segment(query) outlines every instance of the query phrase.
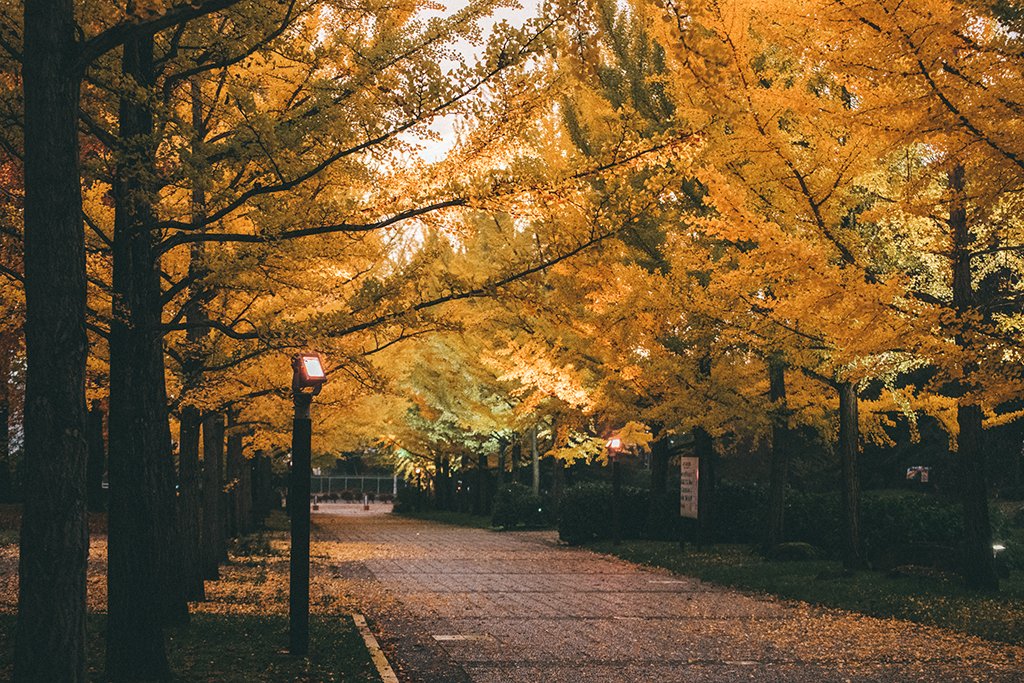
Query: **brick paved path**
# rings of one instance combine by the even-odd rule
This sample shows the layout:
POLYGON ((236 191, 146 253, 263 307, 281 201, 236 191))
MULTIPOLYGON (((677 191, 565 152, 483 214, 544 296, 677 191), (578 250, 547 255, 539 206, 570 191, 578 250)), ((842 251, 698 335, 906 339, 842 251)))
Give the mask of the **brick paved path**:
POLYGON ((335 571, 387 590, 402 606, 367 614, 402 683, 637 683, 711 683, 740 681, 809 683, 958 682, 1017 683, 1024 681, 1024 648, 999 646, 933 629, 778 602, 728 591, 659 570, 647 570, 584 550, 559 546, 554 532, 499 533, 405 520, 389 516, 314 518, 319 537, 373 548, 365 560, 342 563, 335 571))

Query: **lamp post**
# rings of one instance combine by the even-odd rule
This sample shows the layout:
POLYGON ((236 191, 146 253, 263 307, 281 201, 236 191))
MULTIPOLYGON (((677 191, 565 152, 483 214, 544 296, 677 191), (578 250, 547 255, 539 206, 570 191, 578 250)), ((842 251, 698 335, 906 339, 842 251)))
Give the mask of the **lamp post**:
POLYGON ((326 379, 321 360, 317 354, 296 354, 292 359, 293 378, 292 385, 294 408, 291 470, 289 486, 289 499, 291 545, 290 552, 289 631, 289 654, 306 657, 308 650, 309 616, 310 480, 311 458, 311 426, 310 407, 314 396, 319 394, 326 379))
POLYGON ((616 437, 606 442, 606 446, 609 451, 612 462, 612 535, 613 545, 619 545, 621 541, 621 476, 619 459, 618 455, 622 449, 622 443, 620 439, 616 437))

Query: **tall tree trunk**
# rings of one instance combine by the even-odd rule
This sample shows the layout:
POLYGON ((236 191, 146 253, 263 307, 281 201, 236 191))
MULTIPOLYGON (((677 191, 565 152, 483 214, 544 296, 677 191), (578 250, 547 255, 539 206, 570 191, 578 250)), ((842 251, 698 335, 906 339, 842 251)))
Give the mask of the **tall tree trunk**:
POLYGON ((231 521, 229 529, 232 536, 244 535, 252 531, 251 515, 252 511, 251 468, 244 454, 244 432, 238 425, 238 411, 232 408, 228 413, 228 427, 226 447, 227 486, 230 492, 229 505, 231 521))
POLYGON ((220 580, 219 567, 223 558, 225 545, 223 528, 221 499, 223 494, 222 465, 224 442, 224 413, 211 413, 203 418, 203 494, 201 548, 201 567, 204 580, 220 580))
MULTIPOLYGON (((667 498, 667 486, 669 441, 668 437, 662 437, 652 443, 650 456, 651 468, 651 479, 648 514, 645 524, 645 537, 652 539, 660 539, 664 537, 672 522, 669 517, 679 517, 678 505, 671 506, 667 498)), ((662 430, 661 426, 655 425, 652 430, 659 434, 662 430)))
MULTIPOLYGON (((160 288, 153 247, 155 220, 150 182, 154 151, 152 147, 153 120, 145 104, 125 95, 119 110, 120 139, 126 148, 114 182, 115 210, 112 283, 115 294, 110 336, 110 397, 109 442, 110 500, 108 520, 108 603, 107 674, 113 681, 166 678, 169 674, 161 625, 188 620, 176 514, 175 477, 164 378, 163 343, 160 328, 160 288)), ((142 86, 153 84, 152 37, 142 37, 124 43, 121 70, 142 86)))
MULTIPOLYGON (((667 490, 667 479, 669 460, 669 438, 664 436, 651 444, 651 497, 664 495, 667 490)), ((659 427, 656 431, 660 431, 659 427)))
POLYGON ((85 640, 88 542, 85 481, 87 464, 85 370, 88 343, 86 333, 86 276, 79 161, 78 133, 80 74, 72 70, 76 57, 74 4, 71 0, 33 0, 25 3, 23 69, 25 154, 24 247, 27 365, 23 483, 25 496, 20 539, 18 622, 15 647, 14 680, 20 683, 44 681, 83 682, 87 680, 85 640))
POLYGON ((487 485, 489 457, 485 451, 478 454, 476 478, 476 495, 474 499, 473 513, 478 516, 486 514, 487 510, 487 485))
POLYGON ((495 492, 499 491, 503 488, 505 481, 505 472, 507 461, 507 451, 509 444, 503 440, 499 444, 498 460, 495 481, 495 492))
POLYGON ((774 355, 769 361, 769 383, 770 399, 774 405, 773 412, 771 434, 772 439, 769 502, 767 517, 767 528, 762 551, 770 555, 783 538, 785 505, 789 458, 788 417, 786 406, 785 377, 785 363, 779 355, 774 355))
MULTIPOLYGON (((6 503, 13 502, 13 492, 10 453, 10 404, 9 392, 0 391, 0 503, 6 503)), ((6 385, 6 376, 3 381, 6 385)))
POLYGON ((711 501, 714 495, 715 483, 715 453, 714 440, 710 433, 701 426, 696 426, 693 431, 695 442, 695 453, 698 458, 698 504, 697 535, 696 544, 698 548, 711 541, 712 516, 713 512, 711 501))
POLYGON ((985 468, 985 457, 982 445, 983 431, 983 413, 980 405, 961 403, 956 410, 959 429, 957 457, 961 498, 964 511, 964 577, 967 586, 976 590, 998 591, 999 583, 992 547, 991 523, 989 514, 985 468))
MULTIPOLYGON (((186 595, 189 601, 205 601, 204 571, 201 550, 202 536, 203 476, 200 456, 201 412, 195 406, 185 405, 179 413, 179 491, 178 502, 186 595)), ((192 392, 200 382, 205 361, 203 340, 207 335, 207 330, 199 327, 190 327, 186 333, 187 346, 184 355, 182 372, 185 377, 184 393, 192 392)), ((198 159, 202 155, 201 147, 206 134, 201 85, 197 76, 190 80, 193 134, 192 151, 198 159)), ((206 218, 206 196, 201 186, 196 182, 191 191, 191 221, 199 231, 206 218)), ((193 292, 185 310, 185 321, 191 324, 209 322, 203 306, 206 300, 205 292, 193 292)), ((192 282, 200 281, 205 267, 205 245, 200 241, 190 247, 189 278, 192 282)))
POLYGON ((276 505, 272 488, 272 460, 265 452, 259 451, 253 461, 252 481, 253 493, 254 521, 258 524, 268 516, 272 508, 276 505))
POLYGON ((451 504, 450 467, 450 459, 448 455, 438 454, 435 457, 435 507, 439 510, 449 510, 453 509, 451 504))
POLYGON ((7 503, 14 502, 14 497, 11 454, 10 450, 12 398, 11 373, 13 361, 18 347, 17 336, 13 334, 5 334, 0 337, 0 503, 7 503))
MULTIPOLYGON (((957 441, 957 458, 959 473, 959 486, 964 518, 964 577, 968 587, 981 590, 998 591, 999 580, 992 551, 991 523, 989 518, 986 473, 986 455, 982 446, 983 430, 983 410, 972 394, 976 389, 978 365, 976 361, 966 362, 959 381, 957 415, 959 430, 957 441)), ((977 311, 977 299, 972 280, 972 237, 967 217, 965 193, 965 168, 956 163, 950 172, 950 186, 953 196, 949 218, 949 224, 953 239, 952 303, 961 325, 968 325, 967 316, 977 311)), ((967 358, 973 357, 971 343, 962 328, 956 336, 956 342, 967 358)))
POLYGON ((540 492, 540 463, 538 446, 537 441, 537 428, 535 425, 531 431, 531 447, 532 469, 532 487, 534 496, 539 496, 540 492))
POLYGON ((102 482, 106 467, 106 442, 104 430, 104 413, 99 400, 94 400, 88 414, 88 437, 87 491, 88 505, 90 510, 98 511, 103 509, 105 505, 102 482))
POLYGON ((522 443, 521 436, 517 433, 512 437, 514 438, 510 455, 511 461, 510 467, 511 471, 511 482, 515 483, 519 483, 519 464, 522 458, 522 443))
MULTIPOLYGON (((551 491, 554 519, 557 521, 559 514, 561 502, 565 488, 565 466, 564 461, 556 457, 552 456, 552 491, 551 491)), ((556 418, 551 425, 551 437, 552 449, 554 449, 558 436, 558 423, 556 418)))
POLYGON ((561 501, 564 495, 565 487, 565 466, 564 461, 556 457, 552 457, 553 476, 552 479, 552 503, 557 521, 560 509, 561 501))
POLYGON ((863 569, 868 567, 864 553, 860 527, 860 489, 858 459, 860 449, 858 403, 856 384, 848 380, 839 384, 839 442, 838 447, 841 465, 842 487, 841 503, 843 520, 843 546, 842 557, 844 567, 848 569, 863 569))
POLYGON ((200 459, 201 414, 195 406, 187 405, 182 407, 179 418, 179 510, 181 526, 182 548, 187 596, 189 601, 202 601, 206 600, 200 552, 202 533, 202 471, 200 459))

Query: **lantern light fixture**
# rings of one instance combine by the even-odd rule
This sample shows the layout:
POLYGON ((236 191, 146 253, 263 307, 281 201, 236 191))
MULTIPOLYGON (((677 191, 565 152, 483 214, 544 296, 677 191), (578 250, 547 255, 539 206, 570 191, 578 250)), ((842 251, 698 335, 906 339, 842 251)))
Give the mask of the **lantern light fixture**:
POLYGON ((315 353, 301 353, 293 356, 292 360, 293 376, 292 388, 294 393, 299 393, 305 388, 312 388, 312 395, 318 395, 327 379, 320 356, 315 353))

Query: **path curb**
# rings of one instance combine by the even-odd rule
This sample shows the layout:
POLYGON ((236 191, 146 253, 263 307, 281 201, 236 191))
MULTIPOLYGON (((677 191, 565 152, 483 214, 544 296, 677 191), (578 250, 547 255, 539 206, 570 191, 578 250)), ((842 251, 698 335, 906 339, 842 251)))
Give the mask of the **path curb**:
POLYGON ((363 615, 357 613, 352 615, 352 619, 361 633, 372 660, 380 675, 383 683, 399 683, 397 677, 386 658, 375 637, 371 632, 363 615))

